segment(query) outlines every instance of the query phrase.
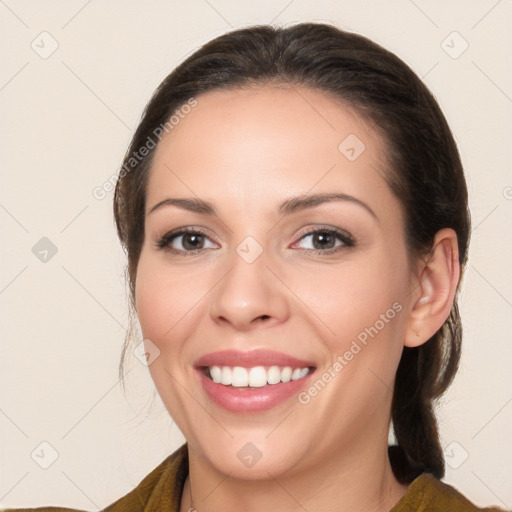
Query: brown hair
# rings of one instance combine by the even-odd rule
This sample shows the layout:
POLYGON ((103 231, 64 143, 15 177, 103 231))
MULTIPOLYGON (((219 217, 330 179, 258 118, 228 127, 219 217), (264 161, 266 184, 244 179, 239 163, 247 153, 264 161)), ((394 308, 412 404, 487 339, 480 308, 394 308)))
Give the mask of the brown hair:
MULTIPOLYGON (((321 23, 302 23, 285 28, 255 26, 233 31, 208 42, 179 65, 159 86, 148 104, 126 154, 115 190, 114 213, 119 237, 128 257, 128 277, 133 315, 136 271, 144 236, 145 191, 154 149, 134 164, 133 156, 153 135, 157 127, 165 125, 179 107, 206 91, 274 82, 302 85, 322 91, 351 105, 356 111, 374 124, 387 142, 387 154, 390 170, 386 179, 403 206, 406 220, 405 235, 411 259, 429 253, 436 233, 443 228, 453 228, 457 235, 461 268, 466 264, 470 225, 465 178, 457 147, 446 120, 432 94, 410 68, 395 55, 365 37, 321 23)), ((400 482, 407 483, 423 472, 430 472, 440 479, 444 474, 444 462, 433 403, 449 386, 458 368, 462 330, 456 299, 449 317, 440 330, 424 344, 416 348, 405 347, 397 370, 392 405, 392 422, 398 446, 390 447, 389 453, 393 471, 400 482)), ((129 338, 128 333, 120 364, 121 379, 129 338)))

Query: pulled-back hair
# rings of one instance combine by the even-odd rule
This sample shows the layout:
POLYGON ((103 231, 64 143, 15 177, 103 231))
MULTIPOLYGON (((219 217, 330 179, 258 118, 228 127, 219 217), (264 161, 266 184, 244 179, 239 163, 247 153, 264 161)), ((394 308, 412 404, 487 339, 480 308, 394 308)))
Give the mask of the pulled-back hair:
MULTIPOLYGON (((457 234, 460 264, 463 269, 467 259, 470 225, 465 178, 458 150, 445 118, 432 94, 411 69, 395 55, 365 37, 326 24, 302 23, 285 28, 254 26, 230 32, 207 43, 180 64, 159 86, 148 104, 126 154, 115 190, 114 213, 119 237, 128 257, 127 273, 133 314, 136 272, 144 237, 144 221, 146 186, 154 148, 134 164, 133 154, 146 145, 156 128, 165 124, 178 109, 203 92, 269 83, 285 83, 291 86, 301 85, 324 92, 350 106, 377 129, 385 142, 388 171, 385 177, 391 189, 401 203, 405 216, 405 238, 411 261, 428 253, 432 246, 435 234, 442 228, 452 228, 457 234)), ((397 446, 390 447, 389 454, 395 476, 401 483, 409 483, 422 472, 430 472, 440 479, 444 474, 444 462, 433 404, 449 386, 458 368, 462 330, 456 298, 450 314, 442 327, 425 343, 415 348, 405 347, 396 374, 391 415, 397 446)), ((120 365, 121 378, 130 338, 127 334, 120 365)))

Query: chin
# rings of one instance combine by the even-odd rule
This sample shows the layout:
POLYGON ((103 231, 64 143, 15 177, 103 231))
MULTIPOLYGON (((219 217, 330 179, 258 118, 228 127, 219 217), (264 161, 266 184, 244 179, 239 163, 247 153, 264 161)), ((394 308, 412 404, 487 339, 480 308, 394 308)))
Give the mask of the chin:
POLYGON ((242 437, 219 443, 214 446, 206 446, 203 451, 203 455, 216 470, 233 478, 244 480, 266 480, 289 472, 301 460, 301 455, 297 453, 295 445, 277 447, 272 443, 263 443, 255 442, 242 437))

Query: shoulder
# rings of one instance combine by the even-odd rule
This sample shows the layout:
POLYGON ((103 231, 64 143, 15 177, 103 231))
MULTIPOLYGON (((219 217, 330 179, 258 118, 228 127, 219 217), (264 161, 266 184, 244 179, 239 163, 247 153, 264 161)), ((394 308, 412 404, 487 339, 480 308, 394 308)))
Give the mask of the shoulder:
MULTIPOLYGON (((130 492, 102 510, 106 512, 146 512, 164 510, 171 512, 178 509, 183 485, 188 473, 188 453, 186 442, 157 466, 130 492)), ((50 506, 34 508, 0 509, 6 512, 87 512, 81 510, 61 507, 50 506)))
POLYGON ((103 512, 148 512, 165 510, 169 512, 173 512, 178 509, 185 480, 188 474, 188 448, 186 442, 145 477, 134 490, 105 508, 103 512))
POLYGON ((421 475, 412 482, 407 492, 395 506, 391 512, 410 512, 414 511, 421 512, 502 512, 504 510, 496 507, 483 508, 479 508, 471 502, 462 494, 452 486, 441 481, 430 474, 426 473, 421 475))
POLYGON ((72 509, 63 507, 51 506, 46 507, 26 508, 16 508, 16 509, 0 507, 0 512, 87 512, 76 509, 72 509))

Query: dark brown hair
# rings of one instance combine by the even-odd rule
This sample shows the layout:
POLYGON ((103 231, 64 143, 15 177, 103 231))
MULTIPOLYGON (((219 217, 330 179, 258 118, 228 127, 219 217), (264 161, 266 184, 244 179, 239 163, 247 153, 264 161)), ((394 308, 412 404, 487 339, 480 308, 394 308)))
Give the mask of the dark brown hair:
MULTIPOLYGON (((432 94, 410 68, 395 55, 365 37, 344 31, 332 25, 316 23, 302 23, 285 28, 255 26, 233 31, 208 42, 179 65, 159 86, 148 104, 126 154, 115 190, 114 213, 119 237, 128 257, 128 277, 133 315, 136 270, 144 237, 144 218, 146 185, 154 149, 134 164, 133 155, 152 138, 156 128, 164 125, 179 108, 206 91, 262 84, 272 82, 308 86, 341 100, 374 125, 386 142, 388 170, 386 178, 390 187, 402 204, 406 219, 405 236, 411 260, 429 252, 436 233, 443 228, 451 228, 457 233, 460 262, 463 269, 466 264, 470 227, 465 178, 457 147, 446 120, 432 94)), ((400 482, 407 483, 423 472, 430 472, 440 479, 444 474, 444 462, 433 403, 447 388, 455 375, 460 357, 461 325, 456 299, 449 317, 440 330, 424 344, 416 348, 405 347, 397 370, 392 405, 392 420, 397 446, 390 447, 389 454, 394 473, 400 482)), ((120 368, 121 378, 128 345, 125 341, 120 368)))

